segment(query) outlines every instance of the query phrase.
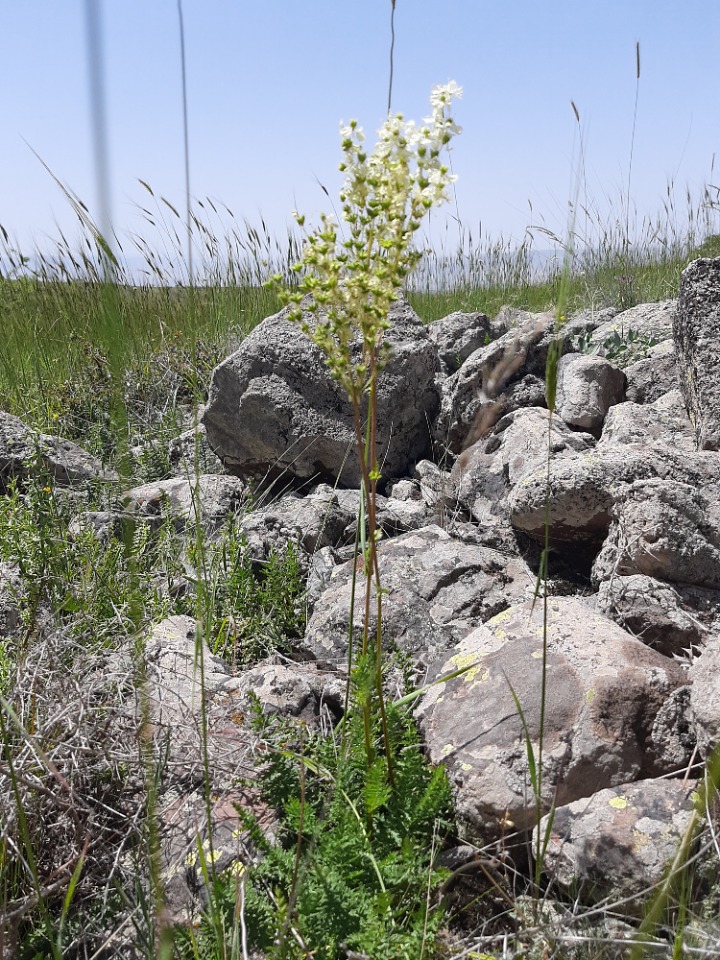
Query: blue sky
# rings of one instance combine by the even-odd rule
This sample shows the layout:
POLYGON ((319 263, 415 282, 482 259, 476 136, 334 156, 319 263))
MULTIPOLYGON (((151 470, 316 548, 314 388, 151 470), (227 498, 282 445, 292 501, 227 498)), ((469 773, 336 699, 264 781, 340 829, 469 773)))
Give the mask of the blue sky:
MULTIPOLYGON (((474 234, 520 238, 532 219, 562 233, 574 187, 580 129, 585 149, 583 200, 601 210, 617 206, 627 188, 636 91, 635 43, 641 43, 641 70, 630 194, 641 215, 657 211, 672 180, 677 204, 720 176, 710 168, 720 144, 720 3, 698 0, 397 0, 393 109, 418 120, 427 113, 430 87, 454 78, 465 90, 456 115, 464 130, 452 153, 457 182, 457 213, 474 234), (570 105, 572 99, 581 114, 579 128, 570 105)), ((385 115, 388 85, 390 0, 183 0, 187 56, 191 189, 193 196, 225 202, 237 218, 257 222, 262 215, 273 235, 284 236, 294 207, 314 217, 329 204, 317 181, 338 195, 339 121, 356 117, 370 134, 385 115)), ((2 75, 0 223, 23 244, 43 244, 61 228, 72 234, 76 224, 65 200, 30 148, 97 213, 84 0, 4 0, 0 36, 2 75)), ((177 0, 96 0, 102 15, 113 224, 120 234, 144 230, 137 205, 148 201, 138 177, 180 208, 184 199, 182 108, 177 0)))

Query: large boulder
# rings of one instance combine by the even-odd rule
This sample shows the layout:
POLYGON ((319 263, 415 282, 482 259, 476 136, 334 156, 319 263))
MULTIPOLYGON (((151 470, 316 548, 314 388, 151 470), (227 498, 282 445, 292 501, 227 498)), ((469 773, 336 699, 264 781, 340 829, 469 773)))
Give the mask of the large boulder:
MULTIPOLYGON (((624 908, 641 915, 647 899, 637 894, 658 884, 675 858, 692 820, 698 784, 697 780, 643 780, 637 782, 602 790, 589 799, 580 800, 557 808, 552 815, 550 838, 544 859, 544 871, 583 903, 596 902, 605 898, 624 901, 624 908)), ((538 829, 543 838, 549 824, 549 817, 544 817, 538 829)))
MULTIPOLYGON (((384 648, 389 651, 398 650, 411 660, 420 675, 434 659, 445 654, 469 631, 512 603, 532 594, 535 580, 520 561, 508 559, 496 550, 456 540, 438 526, 432 525, 379 543, 379 568, 383 592, 382 625, 384 648)), ((334 567, 315 606, 299 648, 304 656, 339 667, 346 665, 352 609, 355 649, 362 634, 365 586, 361 561, 357 562, 354 609, 351 603, 353 584, 353 561, 334 567)), ((376 626, 376 603, 372 593, 370 635, 374 637, 376 626)))
POLYGON ((609 534, 594 564, 593 578, 598 583, 615 575, 625 576, 640 574, 662 580, 720 589, 720 484, 715 484, 703 491, 696 489, 694 484, 665 479, 652 478, 633 483, 611 510, 613 521, 609 534))
POLYGON ((679 382, 688 412, 695 427, 698 449, 720 451, 720 258, 710 259, 701 258, 693 262, 682 272, 677 310, 674 318, 673 329, 679 374, 679 382))
MULTIPOLYGON (((323 353, 284 311, 263 321, 231 356, 214 370, 203 420, 210 445, 230 473, 262 480, 282 479, 293 481, 324 480, 358 488, 360 479, 352 409, 344 390, 330 375, 323 353)), ((391 355, 377 382, 377 460, 386 479, 403 476, 410 464, 424 457, 430 450, 430 425, 439 409, 439 395, 435 380, 439 367, 437 348, 411 307, 403 300, 392 307, 384 339, 391 355)), ((314 317, 306 313, 305 318, 312 325, 314 317)))
POLYGON ((671 694, 686 683, 686 674, 677 663, 651 650, 579 599, 555 598, 549 602, 546 682, 544 716, 540 710, 543 685, 543 605, 526 603, 508 609, 463 638, 451 657, 437 661, 430 674, 434 681, 465 668, 464 673, 432 686, 417 712, 431 761, 444 764, 455 786, 458 817, 470 836, 485 840, 509 823, 522 830, 536 823, 526 732, 538 760, 541 715, 543 724, 543 758, 542 803, 562 805, 615 785, 672 771, 677 763, 676 708, 671 694))

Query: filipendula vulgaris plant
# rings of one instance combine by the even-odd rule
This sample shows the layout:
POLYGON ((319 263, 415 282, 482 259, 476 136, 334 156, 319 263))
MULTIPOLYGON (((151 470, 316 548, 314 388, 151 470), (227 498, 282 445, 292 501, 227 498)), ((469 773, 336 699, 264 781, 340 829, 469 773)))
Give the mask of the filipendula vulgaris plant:
MULTIPOLYGON (((391 783, 393 778, 382 689, 382 595, 377 552, 376 497, 380 472, 376 447, 377 379, 389 355, 383 336, 389 325, 388 314, 422 254, 412 243, 426 213, 447 199, 447 189, 455 179, 444 156, 453 137, 461 131, 452 116, 452 104, 463 92, 455 82, 433 88, 430 98, 432 113, 419 126, 401 115, 389 116, 382 126, 372 153, 366 152, 364 132, 355 120, 341 127, 344 182, 340 195, 342 226, 330 215, 322 214, 320 228, 305 234, 301 261, 294 268, 300 279, 296 289, 283 295, 292 308, 290 315, 324 353, 330 373, 346 391, 353 410, 356 446, 361 468, 364 520, 363 554, 365 585, 362 649, 355 675, 370 681, 355 685, 364 714, 366 751, 369 766, 374 758, 371 730, 372 699, 377 698, 391 783), (371 641, 369 626, 374 592, 377 617, 376 636, 371 641), (305 319, 308 312, 313 315, 312 323, 305 319)), ((304 230, 305 217, 296 213, 297 224, 304 230)))

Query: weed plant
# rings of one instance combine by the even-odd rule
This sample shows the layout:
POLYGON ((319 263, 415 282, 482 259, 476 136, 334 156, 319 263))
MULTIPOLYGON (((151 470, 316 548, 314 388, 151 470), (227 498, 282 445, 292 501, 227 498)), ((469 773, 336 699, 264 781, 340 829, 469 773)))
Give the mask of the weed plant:
MULTIPOLYGON (((451 830, 451 791, 443 769, 432 770, 422 753, 414 720, 405 710, 388 705, 387 728, 395 771, 395 787, 388 786, 386 759, 381 751, 368 772, 362 712, 354 710, 341 738, 309 733, 298 743, 298 727, 257 714, 256 724, 264 740, 271 745, 268 763, 260 776, 264 797, 281 815, 278 843, 270 845, 255 822, 247 822, 264 856, 258 867, 239 878, 230 872, 221 879, 215 893, 225 917, 221 925, 229 939, 237 923, 238 884, 242 883, 248 947, 262 949, 266 958, 300 958, 310 956, 328 960, 357 955, 389 960, 430 956, 444 915, 439 902, 432 892, 446 874, 434 865, 433 835, 439 837, 451 830)), ((217 918, 207 914, 198 935, 184 935, 187 956, 202 955, 210 943, 217 952, 217 918)), ((372 732, 375 743, 385 736, 376 716, 372 732)))

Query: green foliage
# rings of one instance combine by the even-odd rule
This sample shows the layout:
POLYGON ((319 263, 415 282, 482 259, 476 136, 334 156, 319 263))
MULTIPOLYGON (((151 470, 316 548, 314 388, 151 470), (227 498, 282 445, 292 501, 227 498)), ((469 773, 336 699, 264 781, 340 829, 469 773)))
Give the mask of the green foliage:
POLYGON ((155 533, 146 522, 118 521, 108 536, 99 536, 88 526, 70 533, 69 526, 74 504, 63 500, 59 492, 48 485, 30 481, 23 487, 12 481, 7 494, 0 496, 0 559, 17 568, 23 585, 21 604, 27 630, 31 631, 39 607, 49 608, 74 637, 92 644, 110 642, 120 626, 130 628, 139 609, 145 621, 155 620, 174 612, 186 612, 175 608, 158 575, 161 570, 166 581, 178 570, 171 523, 165 524, 155 533))
MULTIPOLYGON (((396 707, 387 707, 388 730, 396 783, 390 785, 386 756, 380 752, 369 769, 366 762, 362 713, 357 710, 347 723, 342 741, 309 733, 304 738, 286 721, 261 719, 264 737, 269 740, 269 761, 260 778, 265 800, 277 809, 281 819, 277 846, 267 847, 262 862, 245 876, 246 920, 251 944, 271 958, 287 960, 311 956, 320 960, 338 960, 352 951, 378 960, 435 956, 434 943, 443 915, 433 892, 444 876, 432 861, 438 846, 451 829, 451 790, 443 769, 432 769, 421 752, 418 734, 411 716, 396 707)), ((228 930, 236 902, 235 877, 220 879, 220 901, 228 916, 228 930)), ((210 934, 207 917, 197 942, 207 945, 210 934)), ((379 723, 372 724, 375 743, 382 738, 379 723)))
POLYGON ((583 334, 577 337, 575 342, 578 350, 588 355, 602 356, 622 368, 647 357, 651 349, 656 345, 656 341, 649 335, 639 333, 631 328, 626 331, 622 329, 614 330, 600 343, 595 342, 591 334, 583 334))
MULTIPOLYGON (((300 636, 305 624, 304 594, 305 587, 297 550, 291 542, 281 550, 272 550, 265 563, 254 562, 248 555, 247 547, 235 521, 230 521, 218 546, 213 552, 210 579, 212 583, 212 625, 209 638, 211 649, 238 667, 251 665, 275 650, 288 651, 292 640, 300 636)), ((191 558, 197 559, 191 549, 191 558)))

